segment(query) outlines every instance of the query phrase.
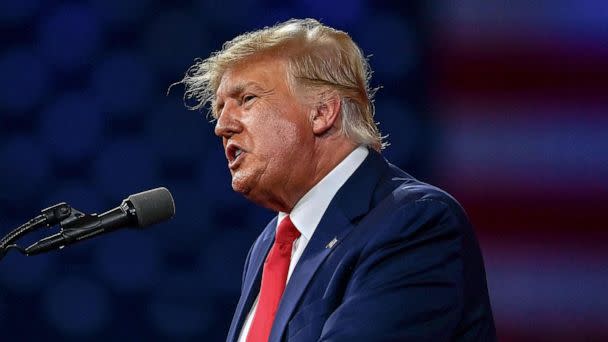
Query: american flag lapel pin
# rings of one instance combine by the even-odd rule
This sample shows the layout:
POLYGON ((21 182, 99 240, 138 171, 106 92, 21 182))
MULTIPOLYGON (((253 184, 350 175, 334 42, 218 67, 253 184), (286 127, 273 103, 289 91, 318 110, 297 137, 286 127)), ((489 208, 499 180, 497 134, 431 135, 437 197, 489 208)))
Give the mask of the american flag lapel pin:
POLYGON ((326 246, 327 249, 329 249, 333 248, 336 243, 338 242, 337 237, 334 237, 326 246))

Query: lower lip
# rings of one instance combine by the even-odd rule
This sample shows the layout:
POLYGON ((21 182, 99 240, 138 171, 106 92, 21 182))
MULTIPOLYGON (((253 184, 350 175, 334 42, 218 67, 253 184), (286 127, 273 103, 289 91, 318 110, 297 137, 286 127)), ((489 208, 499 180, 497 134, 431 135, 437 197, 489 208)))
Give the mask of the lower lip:
POLYGON ((239 168, 237 167, 241 164, 245 154, 245 152, 242 152, 241 154, 229 163, 229 168, 233 170, 234 169, 239 168))

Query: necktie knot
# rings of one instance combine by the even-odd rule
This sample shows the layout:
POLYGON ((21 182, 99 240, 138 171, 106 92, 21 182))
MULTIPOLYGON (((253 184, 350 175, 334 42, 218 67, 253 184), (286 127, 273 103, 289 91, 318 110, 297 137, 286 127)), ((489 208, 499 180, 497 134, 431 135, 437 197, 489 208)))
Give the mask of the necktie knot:
POLYGON ((289 216, 286 216, 279 225, 277 231, 275 239, 276 243, 287 244, 292 244, 301 234, 297 229, 291 220, 289 216))

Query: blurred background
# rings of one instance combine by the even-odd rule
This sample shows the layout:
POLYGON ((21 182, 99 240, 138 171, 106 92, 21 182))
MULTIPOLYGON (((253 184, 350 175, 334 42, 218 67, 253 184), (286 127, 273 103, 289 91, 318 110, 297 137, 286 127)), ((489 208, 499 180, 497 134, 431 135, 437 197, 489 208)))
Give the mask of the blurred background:
MULTIPOLYGON (((205 57, 235 35, 294 17, 313 17, 350 33, 370 58, 374 86, 382 86, 376 99, 377 120, 391 143, 384 156, 418 178, 449 190, 463 204, 476 228, 486 262, 488 283, 499 336, 502 341, 583 341, 608 340, 608 219, 608 3, 603 1, 437 1, 215 0, 211 1, 95 0, 86 1, 0 0, 0 236, 7 233, 51 205, 64 201, 87 214, 116 207, 127 195, 162 185, 170 188, 176 200, 177 216, 170 222, 142 231, 126 230, 75 245, 60 251, 28 258, 12 251, 0 263, 0 328, 4 340, 224 340, 239 293, 242 267, 248 248, 273 214, 232 193, 229 174, 220 144, 204 114, 184 110, 181 86, 166 95, 168 85, 180 79, 196 57, 205 57)), ((23 246, 57 231, 46 229, 19 242, 23 246)))

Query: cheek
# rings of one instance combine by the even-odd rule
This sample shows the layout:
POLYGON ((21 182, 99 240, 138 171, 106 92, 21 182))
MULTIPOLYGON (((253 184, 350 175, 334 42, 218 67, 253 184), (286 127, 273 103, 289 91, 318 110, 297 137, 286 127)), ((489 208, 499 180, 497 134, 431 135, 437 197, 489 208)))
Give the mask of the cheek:
POLYGON ((253 137, 257 144, 264 151, 259 151, 271 157, 280 155, 281 156, 289 155, 299 148, 305 143, 306 131, 305 121, 301 120, 290 120, 287 114, 279 113, 273 111, 266 114, 258 116, 258 120, 256 120, 256 129, 253 137))
POLYGON ((272 130, 274 133, 270 138, 275 146, 279 146, 282 150, 289 149, 295 147, 294 145, 298 143, 300 139, 301 133, 298 126, 295 123, 287 121, 276 121, 274 125, 272 130))

